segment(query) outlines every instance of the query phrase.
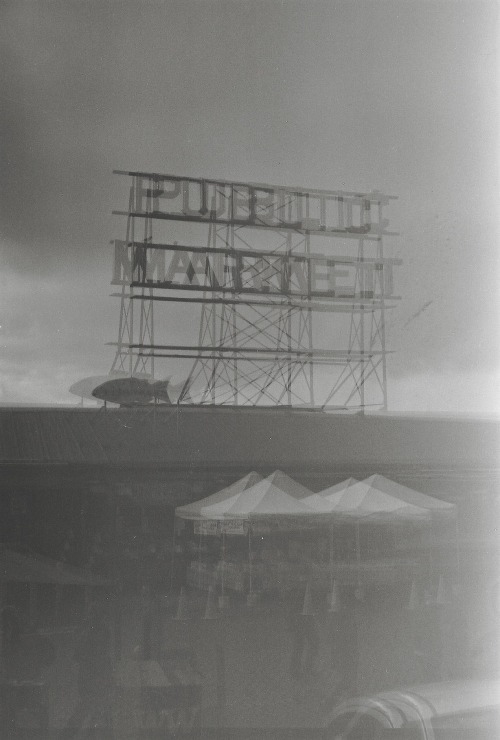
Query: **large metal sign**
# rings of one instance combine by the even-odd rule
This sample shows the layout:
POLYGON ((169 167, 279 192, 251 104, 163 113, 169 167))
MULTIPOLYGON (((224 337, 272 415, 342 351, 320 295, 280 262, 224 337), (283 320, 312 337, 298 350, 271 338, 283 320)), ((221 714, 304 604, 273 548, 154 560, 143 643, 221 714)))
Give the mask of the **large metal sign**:
POLYGON ((345 256, 329 258, 325 255, 292 254, 246 250, 238 250, 183 247, 176 245, 145 245, 138 242, 130 243, 115 239, 115 253, 113 285, 131 284, 136 287, 152 287, 175 290, 189 290, 284 296, 293 296, 346 299, 394 299, 393 280, 393 266, 401 264, 401 259, 365 258, 361 261, 356 258, 345 256))
MULTIPOLYGON (((205 222, 277 229, 289 229, 318 234, 338 233, 353 236, 383 233, 387 224, 381 217, 377 207, 388 202, 390 197, 377 192, 363 194, 344 191, 331 191, 223 181, 146 173, 114 171, 118 174, 132 175, 135 179, 134 198, 132 206, 134 216, 205 222)), ((126 216, 128 212, 115 211, 126 216)))
POLYGON ((396 299, 393 278, 394 268, 402 261, 384 255, 383 238, 390 235, 384 209, 393 198, 378 192, 331 191, 149 173, 118 171, 131 178, 127 210, 113 212, 128 217, 125 238, 114 240, 113 284, 121 287, 121 314, 114 370, 155 374, 155 358, 170 363, 164 375, 175 373, 175 363, 188 360, 193 362, 177 402, 205 404, 333 406, 339 408, 387 407, 385 312, 396 299), (159 323, 156 311, 153 325, 153 304, 170 316, 177 315, 177 326, 162 342, 158 338, 159 323), (173 307, 173 303, 201 305, 198 337, 188 336, 193 321, 173 307), (132 308, 139 301, 139 311, 132 308))

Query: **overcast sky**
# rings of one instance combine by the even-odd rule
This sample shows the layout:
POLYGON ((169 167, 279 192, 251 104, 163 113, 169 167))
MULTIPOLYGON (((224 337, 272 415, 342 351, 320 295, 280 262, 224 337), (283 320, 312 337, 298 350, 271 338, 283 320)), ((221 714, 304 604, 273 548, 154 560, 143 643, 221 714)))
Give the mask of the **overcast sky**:
POLYGON ((124 237, 124 223, 110 211, 127 207, 127 191, 124 179, 111 175, 114 168, 332 189, 379 190, 399 196, 387 213, 399 236, 387 242, 387 253, 405 260, 395 275, 402 302, 388 317, 387 345, 396 352, 389 359, 389 403, 394 411, 498 411, 499 359, 498 306, 498 4, 490 1, 363 0, 318 2, 311 0, 199 0, 79 0, 4 0, 1 4, 1 318, 0 392, 2 402, 77 402, 66 390, 77 379, 109 370, 118 328, 118 301, 109 297, 112 255, 109 239, 124 237))

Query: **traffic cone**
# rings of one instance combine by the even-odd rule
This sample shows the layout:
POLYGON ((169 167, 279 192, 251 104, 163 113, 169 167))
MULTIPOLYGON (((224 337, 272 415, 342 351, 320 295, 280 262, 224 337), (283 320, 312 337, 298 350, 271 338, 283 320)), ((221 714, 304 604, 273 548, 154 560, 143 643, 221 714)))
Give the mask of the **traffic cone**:
POLYGON ((301 615, 305 616, 309 616, 314 614, 311 589, 309 582, 306 587, 303 604, 301 615))
POLYGON ((405 608, 409 611, 413 611, 416 610, 419 604, 418 596, 418 592, 417 585, 415 581, 412 582, 411 590, 408 602, 405 608))
POLYGON ((438 589, 437 594, 436 600, 436 604, 441 605, 447 604, 448 602, 446 590, 445 580, 442 574, 439 579, 438 589))
POLYGON ((188 611, 188 607, 186 591, 185 587, 183 586, 180 591, 178 605, 176 614, 174 618, 175 620, 180 621, 185 620, 189 618, 188 611))
POLYGON ((215 591, 213 586, 209 586, 205 612, 203 619, 208 620, 215 620, 218 616, 217 604, 215 591))
POLYGON ((329 595, 328 600, 328 612, 335 613, 340 611, 340 599, 337 584, 335 580, 332 585, 332 589, 329 595))

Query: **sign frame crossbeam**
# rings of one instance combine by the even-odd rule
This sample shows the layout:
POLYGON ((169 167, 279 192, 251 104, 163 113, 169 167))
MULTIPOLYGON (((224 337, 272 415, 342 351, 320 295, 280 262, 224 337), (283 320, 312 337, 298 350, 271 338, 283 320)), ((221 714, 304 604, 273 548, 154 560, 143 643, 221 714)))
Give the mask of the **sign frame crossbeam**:
MULTIPOLYGON (((132 176, 128 211, 113 211, 127 216, 126 240, 114 239, 115 248, 127 252, 122 263, 115 262, 114 285, 121 285, 118 341, 113 370, 128 367, 131 375, 142 371, 154 377, 154 359, 190 359, 193 363, 178 402, 187 402, 194 382, 203 379, 202 404, 231 403, 235 405, 259 405, 263 399, 277 406, 299 402, 313 407, 317 394, 314 367, 331 368, 333 382, 317 407, 326 408, 333 399, 335 408, 373 406, 364 398, 367 379, 382 391, 382 408, 387 408, 385 310, 394 307, 392 269, 403 261, 383 256, 383 237, 390 234, 382 208, 395 198, 378 192, 331 191, 134 172, 115 171, 132 176), (202 308, 198 344, 155 343, 153 305, 162 303, 200 304, 202 308), (156 220, 202 223, 209 229, 206 246, 191 246, 154 238, 156 220), (317 348, 313 333, 314 313, 344 314, 349 330, 337 348, 317 348), (357 240, 357 254, 319 254, 311 250, 311 237, 315 234, 330 238, 330 246, 337 247, 337 239, 357 240), (165 277, 180 275, 182 281, 157 279, 165 262, 159 252, 184 254, 177 264, 190 264, 193 276, 182 277, 182 270, 165 272, 165 277), (315 260, 343 269, 350 285, 327 278, 328 290, 319 290, 311 277, 314 270, 323 288, 324 274, 315 267, 315 260), (255 229, 272 231, 277 247, 263 249, 254 247, 255 229), (209 284, 210 257, 218 258, 224 266, 216 283, 209 284), (246 265, 241 281, 230 270, 234 264, 246 265), (136 239, 136 221, 144 219, 143 240, 136 239), (188 211, 168 212, 168 205, 178 209, 180 203, 188 211), (141 308, 134 314, 133 305, 139 299, 141 308)), ((338 333, 341 327, 340 320, 331 326, 338 333)))

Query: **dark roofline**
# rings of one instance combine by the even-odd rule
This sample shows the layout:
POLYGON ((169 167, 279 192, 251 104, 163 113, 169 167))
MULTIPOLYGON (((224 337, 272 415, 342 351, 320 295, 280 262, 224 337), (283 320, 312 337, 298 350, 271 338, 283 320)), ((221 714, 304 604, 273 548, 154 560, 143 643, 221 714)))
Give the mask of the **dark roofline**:
POLYGON ((360 415, 322 413, 309 410, 181 407, 119 409, 59 407, 0 408, 0 464, 140 465, 194 466, 221 465, 231 466, 281 463, 310 465, 328 463, 370 462, 450 466, 469 464, 486 467, 498 467, 498 451, 500 447, 500 418, 405 416, 374 414, 360 415))

